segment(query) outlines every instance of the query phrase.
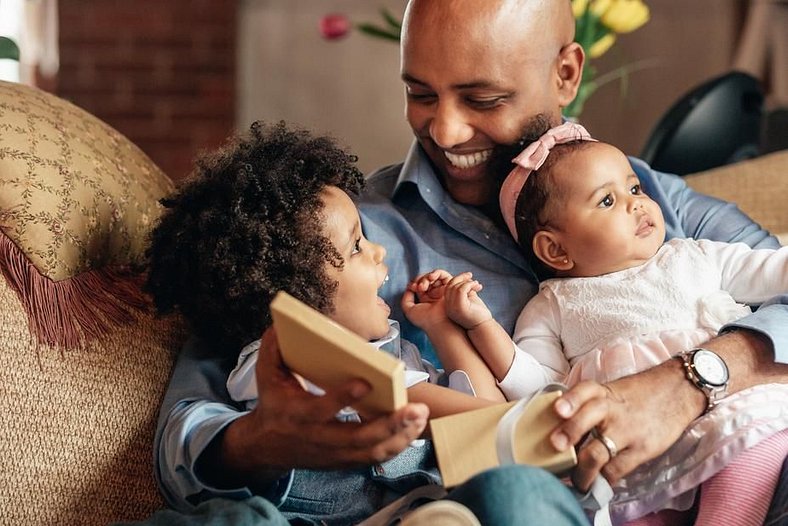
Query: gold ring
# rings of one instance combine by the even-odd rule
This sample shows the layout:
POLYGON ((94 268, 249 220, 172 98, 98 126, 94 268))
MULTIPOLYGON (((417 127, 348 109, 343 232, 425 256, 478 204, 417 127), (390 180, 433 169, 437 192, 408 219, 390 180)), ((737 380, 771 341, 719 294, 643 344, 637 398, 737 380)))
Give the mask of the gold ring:
POLYGON ((611 460, 617 456, 618 450, 616 445, 614 441, 600 432, 594 427, 591 432, 592 436, 600 441, 607 450, 611 460))

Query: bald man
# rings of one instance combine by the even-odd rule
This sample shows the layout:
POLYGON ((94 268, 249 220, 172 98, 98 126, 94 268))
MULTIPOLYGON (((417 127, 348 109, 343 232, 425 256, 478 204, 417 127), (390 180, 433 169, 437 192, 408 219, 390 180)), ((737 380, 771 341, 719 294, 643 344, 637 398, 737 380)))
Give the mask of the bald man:
MULTIPOLYGON (((390 281, 381 293, 403 326, 403 335, 429 355, 431 346, 422 333, 405 321, 398 302, 410 278, 437 267, 453 272, 470 271, 484 284, 484 298, 498 322, 512 331, 517 314, 538 289, 537 279, 500 221, 497 205, 498 183, 511 167, 510 161, 539 116, 558 125, 562 111, 576 96, 584 60, 582 48, 574 41, 574 27, 569 0, 411 0, 403 18, 401 75, 405 86, 407 117, 416 139, 404 162, 373 174, 359 205, 366 236, 387 247, 390 281)), ((365 384, 358 382, 318 399, 288 391, 275 343, 268 340, 258 374, 259 399, 272 401, 247 414, 231 404, 224 388, 228 365, 206 357, 211 353, 194 341, 182 351, 161 411, 156 443, 157 475, 163 492, 171 505, 185 509, 216 495, 240 499, 256 494, 270 499, 288 519, 299 517, 348 523, 384 505, 416 486, 438 482, 431 452, 406 446, 423 429, 425 409, 414 403, 394 415, 385 415, 355 426, 337 426, 333 413, 361 396, 365 384), (373 464, 352 472, 362 476, 350 483, 346 471, 314 471, 373 464)), ((577 386, 554 408, 565 421, 551 436, 556 448, 570 447, 595 426, 621 452, 613 459, 601 440, 593 440, 579 452, 579 465, 572 480, 584 490, 599 473, 614 482, 641 463, 663 452, 707 405, 706 392, 688 380, 678 359, 605 386, 589 383, 577 386)), ((554 478, 537 470, 515 467, 490 471, 449 496, 469 506, 484 524, 583 524, 572 498, 554 478)), ((731 205, 692 192, 678 178, 654 172, 640 160, 630 160, 646 192, 661 205, 669 237, 693 237, 745 243, 755 247, 776 247, 777 241, 731 205)), ((766 381, 788 382, 788 306, 777 302, 724 329, 725 333, 704 345, 726 363, 730 372, 729 393, 766 381)))

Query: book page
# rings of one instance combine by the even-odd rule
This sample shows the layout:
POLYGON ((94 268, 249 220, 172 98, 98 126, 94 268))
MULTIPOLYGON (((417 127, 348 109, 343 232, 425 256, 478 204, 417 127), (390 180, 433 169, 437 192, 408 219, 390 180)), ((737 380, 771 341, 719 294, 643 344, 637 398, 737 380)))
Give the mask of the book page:
POLYGON ((386 413, 394 411, 405 405, 407 401, 404 377, 404 363, 383 351, 379 350, 356 334, 346 329, 316 310, 284 292, 279 292, 271 303, 271 312, 283 360, 290 369, 325 390, 340 387, 353 378, 362 378, 371 384, 373 390, 357 404, 362 409, 386 413))

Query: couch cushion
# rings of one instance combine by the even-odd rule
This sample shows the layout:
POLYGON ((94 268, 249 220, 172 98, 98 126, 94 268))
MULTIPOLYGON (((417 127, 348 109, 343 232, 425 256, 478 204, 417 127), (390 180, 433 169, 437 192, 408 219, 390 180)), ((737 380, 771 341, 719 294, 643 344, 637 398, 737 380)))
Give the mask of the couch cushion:
POLYGON ((686 176, 685 180, 689 186, 698 191, 737 204, 739 208, 766 229, 778 236, 783 244, 788 243, 788 208, 785 204, 788 197, 788 149, 745 161, 686 176))
POLYGON ((113 265, 126 265, 139 260, 144 251, 145 237, 151 223, 159 214, 158 199, 172 190, 173 184, 142 151, 105 123, 66 101, 34 88, 0 81, 0 225, 7 236, 17 245, 43 276, 58 281, 92 269, 113 265))
POLYGON ((0 522, 10 524, 73 524, 102 526, 119 520, 141 520, 165 505, 156 488, 152 462, 152 448, 156 417, 172 364, 174 351, 180 346, 181 334, 171 320, 154 318, 151 314, 139 313, 133 323, 113 327, 102 337, 79 348, 61 349, 40 344, 31 337, 28 320, 16 293, 0 278, 0 412, 3 416, 0 430, 0 522))
POLYGON ((0 387, 0 518, 10 524, 64 524, 105 525, 113 521, 143 519, 163 505, 153 477, 152 446, 157 412, 184 329, 175 318, 158 319, 140 286, 144 278, 135 264, 142 258, 148 232, 159 216, 159 199, 171 191, 173 184, 137 147, 101 121, 59 98, 30 87, 0 82, 0 387))

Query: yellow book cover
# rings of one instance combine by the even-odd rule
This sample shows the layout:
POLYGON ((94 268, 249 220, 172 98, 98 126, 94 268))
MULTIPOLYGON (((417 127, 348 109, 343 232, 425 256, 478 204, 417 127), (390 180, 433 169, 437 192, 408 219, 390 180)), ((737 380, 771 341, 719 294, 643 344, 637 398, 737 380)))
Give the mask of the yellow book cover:
POLYGON ((292 370, 323 389, 337 388, 353 378, 365 379, 372 387, 371 392, 359 402, 358 408, 381 412, 395 411, 405 405, 407 401, 404 377, 404 363, 390 355, 377 349, 358 335, 341 326, 321 313, 281 290, 270 304, 273 323, 284 363, 292 370))
MULTIPOLYGON (((444 486, 451 487, 461 484, 480 472, 500 465, 496 440, 499 423, 504 416, 518 402, 510 402, 430 420, 432 438, 444 486)), ((514 425, 511 452, 515 463, 541 467, 559 475, 564 474, 578 462, 574 448, 561 452, 554 449, 548 439, 550 433, 561 421, 552 410, 551 405, 561 393, 554 391, 538 394, 526 406, 514 425)))

